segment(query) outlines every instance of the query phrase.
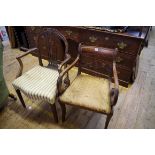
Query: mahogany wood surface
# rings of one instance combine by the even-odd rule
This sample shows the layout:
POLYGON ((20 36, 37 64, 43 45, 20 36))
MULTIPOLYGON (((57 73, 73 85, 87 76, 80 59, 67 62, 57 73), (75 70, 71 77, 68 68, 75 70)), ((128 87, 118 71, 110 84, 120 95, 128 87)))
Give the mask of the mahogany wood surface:
MULTIPOLYGON (((43 29, 51 27, 56 29, 62 33, 64 35, 68 42, 68 51, 71 56, 71 63, 77 57, 78 51, 78 47, 79 43, 82 43, 89 46, 96 46, 115 49, 116 48, 118 49, 118 53, 116 59, 117 64, 118 76, 120 84, 127 87, 129 83, 130 83, 135 80, 136 76, 135 70, 137 70, 137 57, 139 56, 144 45, 145 39, 149 39, 148 38, 147 34, 149 30, 145 26, 143 31, 142 27, 139 32, 140 33, 123 32, 125 33, 113 33, 101 30, 102 29, 97 29, 96 27, 68 26, 53 26, 55 27, 50 26, 46 27, 40 26, 31 26, 29 27, 25 27, 26 34, 28 39, 29 48, 32 48, 38 46, 42 52, 42 56, 44 59, 48 59, 48 56, 45 48, 44 47, 44 42, 40 42, 37 46, 37 39, 38 35, 43 29)), ((58 42, 57 44, 55 44, 53 48, 59 51, 59 52, 55 58, 56 59, 61 60, 63 57, 63 51, 62 54, 63 48, 58 42)), ((108 63, 113 59, 107 57, 103 58, 106 64, 110 64, 108 63)), ((89 61, 88 59, 85 61, 89 61)), ((106 70, 105 73, 106 75, 106 70)))

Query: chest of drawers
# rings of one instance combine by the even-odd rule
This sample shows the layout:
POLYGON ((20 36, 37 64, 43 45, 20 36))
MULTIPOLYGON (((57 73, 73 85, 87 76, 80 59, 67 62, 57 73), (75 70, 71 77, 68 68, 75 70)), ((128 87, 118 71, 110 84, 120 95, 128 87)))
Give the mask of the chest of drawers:
MULTIPOLYGON (((118 54, 116 59, 117 65, 118 75, 120 84, 124 86, 128 86, 129 83, 136 77, 136 73, 135 73, 137 65, 137 61, 144 44, 143 44, 145 37, 143 34, 142 37, 137 36, 133 36, 126 33, 112 33, 100 30, 93 29, 88 27, 78 27, 60 26, 56 26, 52 28, 55 28, 61 32, 67 39, 69 44, 69 53, 71 54, 72 60, 76 58, 78 51, 77 52, 78 46, 78 44, 82 42, 82 43, 86 45, 90 45, 99 46, 107 48, 118 48, 118 54)), ((32 27, 25 27, 25 29, 27 36, 30 49, 31 47, 35 47, 37 42, 37 35, 42 31, 44 27, 34 27, 30 26, 32 27)), ((105 59, 105 63, 110 63, 111 61, 110 59, 106 58, 105 59)), ((58 59, 63 56, 59 55, 58 54, 58 59)), ((46 60, 46 54, 45 52, 44 57, 46 60)))

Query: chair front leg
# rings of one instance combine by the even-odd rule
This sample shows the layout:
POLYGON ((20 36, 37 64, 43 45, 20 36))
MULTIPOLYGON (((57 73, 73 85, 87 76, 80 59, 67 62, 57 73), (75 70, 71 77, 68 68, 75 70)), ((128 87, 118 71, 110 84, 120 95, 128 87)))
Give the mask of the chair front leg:
POLYGON ((50 104, 53 114, 55 122, 58 123, 58 118, 55 102, 54 104, 50 104))
POLYGON ((113 115, 113 112, 109 114, 108 113, 105 124, 105 129, 107 129, 110 121, 113 115))
POLYGON ((62 113, 62 122, 66 121, 65 120, 66 112, 66 108, 65 104, 61 103, 61 101, 59 101, 61 107, 62 113))
POLYGON ((21 104, 22 102, 23 107, 26 108, 26 106, 21 93, 19 89, 17 89, 16 92, 18 96, 18 99, 19 97, 21 104))

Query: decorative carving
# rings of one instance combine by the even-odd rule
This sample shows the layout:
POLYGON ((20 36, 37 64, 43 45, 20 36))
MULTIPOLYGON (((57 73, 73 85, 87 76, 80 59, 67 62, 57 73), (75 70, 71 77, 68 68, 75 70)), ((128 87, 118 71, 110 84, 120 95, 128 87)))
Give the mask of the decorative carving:
POLYGON ((89 38, 90 42, 94 43, 95 41, 96 43, 97 38, 93 36, 90 36, 89 38))
POLYGON ((117 44, 120 49, 123 49, 128 45, 123 42, 119 42, 121 43, 117 43, 117 44))
POLYGON ((69 30, 64 31, 70 36, 72 33, 72 32, 73 31, 69 30))
POLYGON ((124 60, 120 57, 116 57, 116 62, 119 63, 123 61, 124 60))

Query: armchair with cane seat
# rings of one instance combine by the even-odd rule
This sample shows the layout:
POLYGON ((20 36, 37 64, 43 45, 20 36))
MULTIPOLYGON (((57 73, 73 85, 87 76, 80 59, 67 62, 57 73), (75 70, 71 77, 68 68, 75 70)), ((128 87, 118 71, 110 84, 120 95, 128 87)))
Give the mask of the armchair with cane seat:
POLYGON ((69 105, 74 106, 93 111, 107 115, 107 118, 105 124, 105 128, 107 128, 111 118, 113 115, 113 107, 116 103, 118 98, 119 92, 119 85, 117 73, 116 68, 116 64, 115 60, 117 52, 117 49, 109 49, 101 47, 89 46, 85 46, 81 44, 79 44, 79 50, 78 48, 79 53, 77 57, 73 63, 71 64, 60 73, 58 84, 59 92, 60 92, 59 97, 59 102, 61 106, 62 112, 62 121, 65 121, 66 111, 66 104, 69 105), (65 90, 62 89, 63 77, 68 73, 71 68, 77 66, 78 70, 77 76, 76 77, 65 90), (105 63, 106 59, 112 60, 110 64, 105 63), (114 83, 112 83, 112 80, 114 80, 114 83))
POLYGON ((56 107, 55 103, 56 103, 58 95, 57 82, 60 73, 63 67, 65 68, 66 67, 66 63, 70 60, 70 56, 68 53, 68 45, 67 41, 63 35, 58 31, 55 29, 50 29, 46 28, 45 30, 38 35, 37 44, 37 48, 33 48, 28 50, 24 48, 20 48, 26 51, 25 53, 20 56, 16 57, 20 65, 20 69, 17 76, 17 79, 14 80, 13 85, 20 100, 24 108, 26 108, 26 106, 22 96, 21 92, 27 96, 29 98, 35 100, 43 101, 49 104, 50 105, 53 112, 55 122, 58 122, 58 119, 56 107), (39 65, 36 66, 31 69, 22 75, 23 65, 21 58, 25 57, 26 55, 34 53, 34 52, 38 54, 39 65), (46 52, 48 56, 48 66, 44 66, 42 60, 43 59, 42 54, 42 50, 46 51, 46 52), (56 47, 61 45, 64 50, 63 57, 62 61, 57 59, 57 54, 60 54, 58 49, 60 49, 56 47))

